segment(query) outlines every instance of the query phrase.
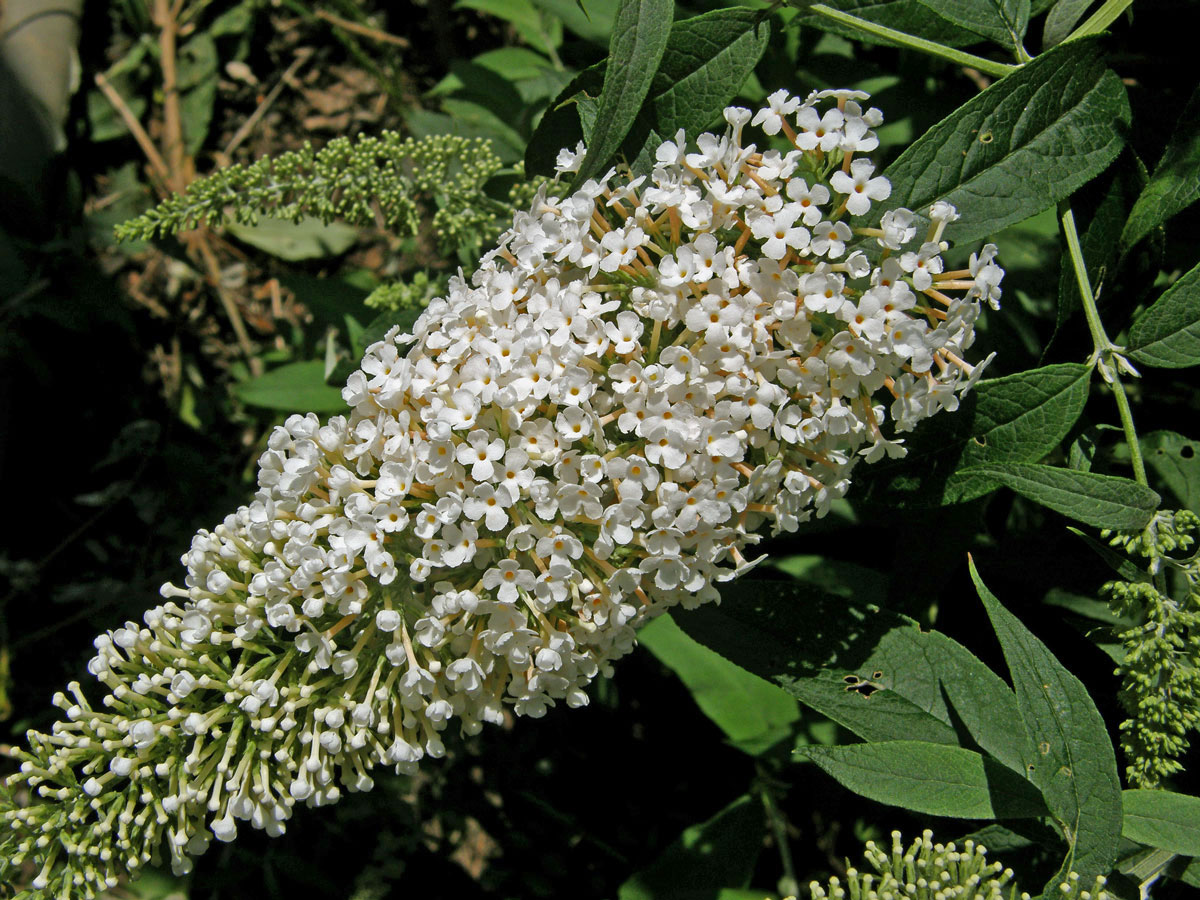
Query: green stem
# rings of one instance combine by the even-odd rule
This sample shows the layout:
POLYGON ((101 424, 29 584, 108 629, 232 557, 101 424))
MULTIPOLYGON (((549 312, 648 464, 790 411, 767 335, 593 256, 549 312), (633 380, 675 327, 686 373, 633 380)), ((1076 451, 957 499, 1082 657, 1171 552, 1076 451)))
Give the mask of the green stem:
POLYGON ((1060 220, 1078 285, 1082 305, 1095 348, 1089 362, 1099 370, 1103 379, 1111 385, 1131 456, 1131 461, 1136 481, 1144 486, 1149 485, 1128 398, 1120 376, 1121 370, 1136 376, 1136 372, 1121 355, 1122 347, 1115 346, 1106 334, 1095 302, 1071 208, 1066 200, 1059 204, 1060 220))
POLYGON ((1130 448, 1131 458, 1131 464, 1134 470, 1135 480, 1147 487, 1148 483, 1145 466, 1133 421, 1129 401, 1124 387, 1118 376, 1114 376, 1112 387, 1124 429, 1127 442, 1130 448))
POLYGON ((786 823, 782 814, 777 805, 770 784, 770 777, 761 763, 757 763, 761 796, 779 853, 784 876, 783 882, 779 886, 784 894, 795 896, 798 892, 799 887, 788 839, 786 823))
POLYGON ((815 3, 802 9, 855 29, 909 48, 943 58, 961 65, 968 66, 995 77, 1002 78, 1020 67, 1001 63, 955 49, 951 47, 911 35, 841 11, 821 3, 815 3))
POLYGON ((1108 0, 1098 10, 1064 40, 1063 43, 1082 37, 1099 33, 1105 29, 1122 13, 1132 4, 1133 0, 1108 0))

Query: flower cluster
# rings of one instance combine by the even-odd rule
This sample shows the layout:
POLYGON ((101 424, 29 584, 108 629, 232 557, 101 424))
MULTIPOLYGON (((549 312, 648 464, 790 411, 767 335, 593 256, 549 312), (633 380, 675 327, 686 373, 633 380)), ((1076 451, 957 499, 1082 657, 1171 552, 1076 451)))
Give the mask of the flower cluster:
MULTIPOLYGON (((726 109, 726 132, 664 142, 650 178, 607 175, 566 196, 544 187, 470 279, 453 278, 447 297, 433 300, 408 336, 394 331, 372 347, 344 389, 349 417, 293 416, 273 434, 260 465, 256 500, 193 539, 184 587, 164 586, 165 604, 97 640, 91 671, 108 690, 103 709, 92 708, 77 685, 56 700, 67 716, 49 735, 34 734, 19 776, 49 802, 4 812, 11 859, 37 861, 36 886, 58 896, 85 896, 153 858, 162 842, 178 871, 214 837, 229 841, 241 820, 278 834, 296 801, 319 805, 370 785, 374 766, 412 771, 422 757, 444 754, 442 734, 452 722, 469 735, 511 713, 538 717, 554 704, 586 705, 585 686, 635 645, 635 626, 666 609, 717 600, 716 585, 752 566, 745 553, 763 530, 790 531, 846 494, 855 462, 904 454, 900 433, 957 402, 983 370, 964 359, 982 303, 997 304, 1001 276, 990 244, 959 271, 945 271, 943 228, 959 214, 946 202, 933 205, 925 233, 907 209, 869 216, 892 188, 859 153, 875 149, 881 114, 853 91, 824 91, 802 100, 779 91, 761 111, 726 109), (774 140, 760 148, 743 136, 755 124, 774 140)), ((560 172, 576 170, 583 147, 559 154, 560 172)))
MULTIPOLYGON (((872 872, 863 872, 847 865, 845 885, 836 875, 824 886, 815 881, 810 884, 811 900, 902 900, 1018 900, 1029 900, 1031 894, 1017 891, 1013 870, 997 862, 988 862, 986 848, 970 839, 964 841, 961 850, 952 842, 948 844, 934 843, 931 831, 926 830, 905 849, 900 832, 893 831, 890 853, 871 841, 867 842, 864 856, 872 872)), ((1089 886, 1075 871, 1057 886, 1062 900, 1107 900, 1106 879, 1098 876, 1089 886)))
POLYGON ((1159 788, 1161 781, 1184 770, 1180 759, 1189 749, 1192 732, 1200 730, 1200 556, 1194 551, 1200 531, 1200 516, 1189 510, 1159 510, 1141 532, 1102 532, 1112 545, 1146 561, 1144 576, 1139 564, 1126 571, 1138 574, 1128 580, 1113 580, 1101 586, 1115 615, 1122 617, 1128 626, 1115 631, 1125 650, 1115 672, 1123 679, 1119 698, 1129 717, 1120 727, 1128 779, 1139 788, 1159 788))

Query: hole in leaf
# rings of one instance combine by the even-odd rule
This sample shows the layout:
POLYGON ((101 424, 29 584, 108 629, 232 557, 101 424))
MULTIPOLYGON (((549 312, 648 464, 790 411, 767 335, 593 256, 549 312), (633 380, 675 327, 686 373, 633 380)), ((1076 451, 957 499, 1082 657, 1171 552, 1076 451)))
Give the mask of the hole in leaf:
POLYGON ((847 684, 846 691, 858 693, 865 698, 869 698, 874 692, 880 689, 880 686, 870 681, 859 679, 857 676, 849 675, 843 679, 847 684))
POLYGON ((1180 450, 1180 456, 1185 459, 1190 459, 1194 457, 1195 453, 1194 447, 1190 445, 1183 445, 1180 450))

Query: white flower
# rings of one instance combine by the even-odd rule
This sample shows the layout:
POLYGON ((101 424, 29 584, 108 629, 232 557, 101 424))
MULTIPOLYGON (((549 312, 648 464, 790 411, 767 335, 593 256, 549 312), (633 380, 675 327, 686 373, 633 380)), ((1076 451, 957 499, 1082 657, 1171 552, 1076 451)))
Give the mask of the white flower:
POLYGON ((802 212, 798 205, 789 205, 774 214, 759 213, 750 217, 748 222, 755 237, 764 240, 763 254, 772 259, 782 259, 788 252, 788 248, 800 250, 808 246, 810 235, 807 229, 793 224, 800 216, 802 212))
POLYGON ((834 191, 847 195, 846 208, 852 215, 864 215, 869 209, 871 200, 879 201, 889 198, 891 191, 891 185, 884 176, 872 177, 874 166, 869 160, 856 160, 851 163, 849 175, 841 170, 831 175, 830 184, 834 191))
POLYGON ((785 89, 781 89, 768 96, 768 106, 758 111, 751 121, 751 125, 761 125, 763 132, 768 135, 778 134, 782 126, 784 117, 793 113, 799 108, 800 102, 799 98, 791 97, 785 89))

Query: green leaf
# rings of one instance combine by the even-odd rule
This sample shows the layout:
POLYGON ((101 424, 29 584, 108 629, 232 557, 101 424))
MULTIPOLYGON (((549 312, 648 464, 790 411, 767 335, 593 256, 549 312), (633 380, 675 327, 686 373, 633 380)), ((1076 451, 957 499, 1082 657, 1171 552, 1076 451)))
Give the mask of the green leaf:
MULTIPOLYGON (((641 106, 642 123, 630 125, 639 148, 628 149, 631 162, 640 157, 650 160, 664 136, 673 137, 680 127, 692 136, 719 119, 723 111, 764 53, 769 39, 769 23, 760 20, 758 11, 743 9, 719 9, 674 24, 649 92, 649 99, 641 106)), ((591 98, 599 97, 607 67, 601 62, 576 76, 551 103, 528 144, 525 160, 527 173, 550 173, 559 147, 572 147, 581 135, 577 115, 585 118, 583 132, 590 141, 592 125, 599 110, 591 107, 591 98)))
POLYGON ((1132 326, 1127 344, 1129 355, 1137 361, 1149 366, 1168 368, 1182 368, 1200 364, 1200 264, 1185 274, 1161 295, 1132 326))
MULTIPOLYGON (((489 141, 495 154, 504 164, 509 165, 521 159, 525 142, 508 124, 501 121, 487 110, 479 105, 460 100, 455 103, 455 116, 422 109, 411 109, 405 112, 405 123, 415 139, 437 135, 453 135, 466 138, 479 138, 489 141)), ((451 103, 454 98, 445 98, 443 105, 451 103)))
POLYGON ((602 87, 605 63, 598 63, 581 72, 568 83, 549 104, 533 133, 526 147, 524 159, 525 173, 548 175, 553 173, 558 152, 562 148, 574 149, 582 134, 578 105, 583 100, 597 98, 602 87))
POLYGON ((911 145, 885 172, 893 184, 891 196, 876 207, 876 216, 901 205, 923 215, 935 200, 947 200, 965 214, 946 228, 947 238, 957 243, 978 240, 1055 204, 1105 169, 1121 150, 1131 114, 1121 79, 1105 68, 1095 39, 1084 39, 1051 50, 996 83, 958 109, 911 145))
POLYGON ((585 4, 577 0, 532 0, 536 6, 559 19, 567 29, 585 40, 604 46, 608 44, 616 17, 619 0, 586 0, 585 4))
MULTIPOLYGON (((514 138, 523 147, 523 140, 516 128, 520 123, 525 112, 524 102, 512 79, 475 61, 456 60, 451 65, 451 72, 438 86, 442 94, 454 93, 454 97, 444 100, 443 107, 449 112, 457 115, 457 110, 451 105, 454 101, 471 103, 486 110, 490 119, 499 119, 503 130, 509 135, 503 139, 511 143, 514 138)), ((542 59, 537 54, 523 48, 504 48, 511 51, 524 53, 536 59, 542 59)), ((468 106, 466 112, 471 114, 476 111, 468 106)))
POLYGON ((1068 530, 1080 538, 1116 572, 1124 581, 1151 584, 1152 580, 1146 571, 1135 564, 1130 560, 1084 532, 1072 526, 1068 526, 1068 530))
MULTIPOLYGON (((1200 509, 1200 443, 1176 432, 1163 430, 1149 433, 1139 437, 1139 443, 1145 464, 1156 478, 1156 484, 1166 488, 1175 497, 1178 507, 1194 510, 1200 509)), ((1114 448, 1114 458, 1120 462, 1127 462, 1130 458, 1127 444, 1121 444, 1114 448)))
POLYGON ((324 223, 314 218, 306 218, 297 223, 287 220, 264 217, 254 226, 231 223, 224 225, 227 231, 240 240, 278 258, 290 261, 322 258, 339 255, 355 243, 359 233, 357 229, 340 223, 324 223))
POLYGON ((813 746, 798 749, 796 753, 805 755, 848 789, 875 801, 931 815, 950 816, 963 819, 986 819, 1032 817, 1046 814, 1046 807, 1036 789, 1014 772, 985 758, 979 753, 958 747, 920 741, 897 740, 874 743, 825 747, 813 746))
POLYGON ((603 172, 632 126, 651 87, 670 34, 675 0, 621 0, 609 45, 609 59, 612 63, 606 67, 595 128, 591 136, 587 154, 574 178, 576 185, 603 172))
POLYGON ((189 894, 187 877, 174 875, 169 871, 147 866, 140 871, 137 877, 129 882, 125 889, 134 900, 188 900, 189 894))
POLYGON ((1122 245, 1129 250, 1151 231, 1200 198, 1200 178, 1196 177, 1200 164, 1200 87, 1197 87, 1185 107, 1174 132, 1145 189, 1134 206, 1122 236, 1122 245))
POLYGON ((231 8, 214 19, 206 30, 211 37, 219 37, 227 35, 235 35, 242 36, 253 29, 254 0, 247 0, 231 8))
POLYGON ((338 388, 331 387, 324 382, 325 363, 319 359, 286 364, 265 374, 234 386, 234 393, 240 400, 248 405, 289 412, 309 412, 326 413, 345 412, 346 405, 338 388))
POLYGON ((1034 747, 1026 732, 1021 726, 1016 696, 1006 683, 965 647, 940 632, 928 632, 926 640, 930 659, 938 672, 941 688, 950 707, 952 717, 960 720, 977 746, 1006 767, 1024 776, 1034 757, 1034 747))
POLYGON ((983 478, 958 475, 958 469, 995 462, 1036 462, 1058 447, 1083 412, 1090 385, 1091 368, 1082 364, 1057 364, 981 382, 954 413, 925 424, 908 439, 908 457, 862 467, 856 498, 869 504, 895 507, 926 506, 966 502, 996 489, 996 482, 983 478))
POLYGON ((1076 870, 1084 880, 1110 873, 1116 859, 1122 813, 1120 788, 1114 751, 1103 721, 1084 685, 1061 665, 1046 647, 990 593, 971 560, 970 573, 998 637, 1014 684, 1021 718, 1037 750, 1038 759, 1027 775, 1039 789, 1067 840, 1070 849, 1061 871, 1076 870))
POLYGON ((620 886, 617 893, 620 900, 717 900, 722 888, 747 886, 762 847, 763 827, 763 810, 750 796, 742 796, 706 822, 687 828, 650 867, 634 875, 620 886))
POLYGON ((1059 364, 1026 371, 980 383, 976 389, 975 419, 972 425, 972 434, 963 450, 962 465, 974 465, 986 462, 1016 462, 1040 458, 1055 449, 1080 416, 1087 397, 1090 381, 1090 368, 1080 364, 1059 364))
POLYGON ((1122 793, 1124 812, 1122 836, 1138 843, 1167 850, 1185 856, 1200 856, 1200 797, 1163 790, 1127 790, 1122 793))
POLYGON ((1060 43, 1067 38, 1083 15, 1094 0, 1060 0, 1052 8, 1047 16, 1043 30, 1043 47, 1047 49, 1060 43))
POLYGON ((958 473, 964 479, 977 477, 996 481, 1037 503, 1076 520, 1097 528, 1108 528, 1124 531, 1138 531, 1145 526, 1158 508, 1160 497, 1148 488, 1130 479, 1045 465, 1021 463, 975 465, 958 473))
POLYGON ((733 744, 751 755, 760 754, 792 733, 792 725, 801 718, 797 701, 779 687, 743 669, 700 644, 683 632, 669 615, 662 615, 639 631, 637 640, 661 662, 673 671, 687 687, 700 709, 719 726, 733 744))
POLYGON ((541 55, 522 47, 503 47, 493 50, 487 51, 473 58, 471 62, 513 82, 541 77, 547 69, 552 67, 551 63, 541 55))
POLYGON ((740 581, 723 586, 721 606, 708 605, 679 616, 678 624, 686 633, 732 662, 780 686, 790 694, 870 742, 907 738, 950 744, 958 742, 925 635, 913 620, 874 606, 830 595, 798 582, 740 581))
POLYGON ((398 310, 382 312, 369 322, 362 332, 360 339, 361 345, 364 349, 379 341, 383 340, 387 332, 399 324, 402 333, 411 334, 413 326, 423 310, 415 308, 403 308, 398 310))
POLYGON ((510 23, 520 36, 534 48, 549 56, 562 41, 561 26, 552 17, 546 21, 529 0, 457 0, 455 8, 470 8, 494 16, 510 23))
POLYGON ((470 100, 455 98, 447 98, 442 101, 442 106, 455 122, 464 123, 472 134, 491 138, 494 144, 508 145, 519 157, 524 152, 526 141, 511 123, 500 116, 494 108, 470 100))
POLYGON ((736 8, 715 10, 674 24, 652 87, 651 101, 655 130, 666 138, 672 138, 681 127, 690 137, 716 122, 765 52, 770 37, 770 24, 757 9, 736 8))
MULTIPOLYGON (((827 5, 860 18, 928 40, 952 46, 966 45, 979 42, 978 35, 960 27, 942 16, 931 16, 927 7, 917 0, 831 0, 827 5)), ((855 40, 888 45, 889 41, 817 15, 808 15, 800 19, 801 23, 855 40)))
POLYGON ((771 564, 779 570, 826 593, 865 602, 883 604, 887 600, 888 576, 884 573, 860 564, 813 554, 798 554, 775 559, 771 564))
POLYGON ((987 38, 1015 52, 1021 48, 1030 15, 1030 0, 919 0, 922 4, 944 18, 970 31, 987 38))
POLYGON ((189 155, 195 156, 203 147, 208 136, 213 115, 217 91, 217 78, 215 74, 182 94, 180 101, 180 110, 186 148, 189 155))

